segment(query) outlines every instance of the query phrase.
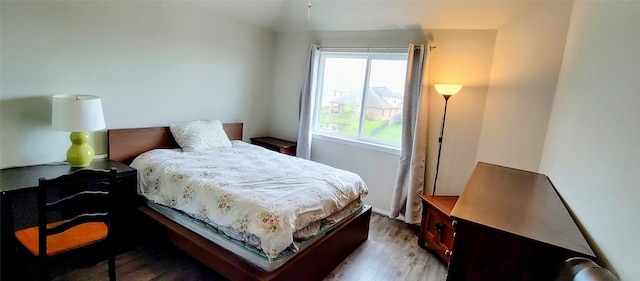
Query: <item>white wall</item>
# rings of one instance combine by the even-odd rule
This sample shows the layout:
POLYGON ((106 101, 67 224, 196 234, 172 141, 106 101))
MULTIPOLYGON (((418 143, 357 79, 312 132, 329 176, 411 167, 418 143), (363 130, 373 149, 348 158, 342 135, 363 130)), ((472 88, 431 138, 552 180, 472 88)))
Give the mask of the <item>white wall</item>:
POLYGON ((477 159, 481 161, 532 171, 538 170, 552 104, 562 59, 572 2, 568 1, 543 1, 531 3, 529 7, 499 28, 496 41, 489 91, 486 102, 477 159))
MULTIPOLYGON (((406 31, 328 32, 288 32, 276 34, 275 61, 273 96, 271 105, 272 115, 269 131, 275 136, 291 140, 297 139, 299 93, 309 46, 313 42, 326 47, 406 47, 411 43, 423 43, 431 40, 438 48, 429 54, 429 83, 459 83, 467 85, 460 94, 451 99, 448 111, 446 132, 447 136, 443 150, 441 169, 438 186, 438 194, 455 194, 463 189, 476 161, 475 157, 486 93, 488 85, 495 34, 495 30, 437 30, 427 31, 418 29, 406 31)), ((395 180, 399 155, 364 149, 324 140, 314 140, 312 147, 312 159, 317 161, 360 174, 371 190, 364 201, 381 211, 386 212, 390 209, 392 191, 395 180)), ((429 136, 437 145, 444 100, 431 89, 429 96, 429 136)), ((437 147, 430 143, 431 147, 428 157, 429 170, 435 169, 437 147)), ((429 171, 426 190, 430 190, 433 184, 433 172, 429 171)))
POLYGON ((541 163, 541 172, 548 175, 595 245, 622 280, 638 280, 640 273, 640 241, 635 234, 640 233, 640 188, 640 109, 640 86, 638 82, 640 71, 640 1, 576 1, 573 8, 564 57, 541 163))
POLYGON ((390 208, 392 192, 392 188, 395 182, 395 176, 399 159, 399 155, 374 151, 358 147, 346 145, 324 140, 315 139, 312 143, 312 160, 356 173, 361 176, 369 188, 369 192, 363 202, 374 207, 378 212, 388 214, 390 208))
MULTIPOLYGON (((476 164, 476 156, 481 129, 490 75, 496 37, 496 30, 433 30, 433 42, 437 49, 431 52, 429 76, 430 84, 443 83, 463 84, 460 92, 449 99, 447 108, 436 194, 441 195, 459 195, 464 188, 476 164)), ((427 172, 425 193, 432 193, 438 149, 438 138, 440 133, 444 107, 444 98, 430 85, 429 96, 429 106, 427 172)))
MULTIPOLYGON (((220 16, 202 8, 185 2, 61 2, 1 2, 1 36, 0 141, 0 167, 62 161, 69 146, 68 133, 55 131, 50 127, 51 95, 83 93, 102 97, 107 128, 139 127, 165 125, 175 122, 197 119, 219 119, 225 122, 245 122, 245 138, 266 134, 269 121, 269 108, 264 106, 270 101, 273 33, 220 16)), ((94 133, 96 155, 106 153, 106 132, 94 133)))

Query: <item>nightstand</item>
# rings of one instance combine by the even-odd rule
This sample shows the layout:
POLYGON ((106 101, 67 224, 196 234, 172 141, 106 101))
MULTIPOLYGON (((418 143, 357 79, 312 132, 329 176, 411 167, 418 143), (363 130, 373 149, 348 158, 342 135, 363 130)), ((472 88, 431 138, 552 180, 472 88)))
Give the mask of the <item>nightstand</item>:
POLYGON ((440 196, 420 195, 422 201, 423 209, 418 242, 419 246, 424 248, 426 243, 427 247, 432 250, 447 263, 449 262, 453 245, 455 229, 452 218, 450 216, 452 210, 457 201, 458 196, 440 196))
POLYGON ((257 145, 264 147, 271 150, 277 151, 284 154, 295 156, 296 154, 296 143, 276 138, 270 137, 259 137, 257 138, 251 138, 251 143, 257 145))
MULTIPOLYGON (((1 212, 0 229, 1 243, 0 248, 2 275, 0 279, 10 279, 10 272, 13 268, 14 242, 14 231, 37 225, 37 200, 36 195, 40 177, 54 178, 74 171, 81 168, 75 168, 64 162, 57 163, 0 169, 0 202, 1 212)), ((137 211, 136 206, 137 200, 137 170, 119 162, 106 159, 95 159, 88 168, 97 169, 108 169, 112 167, 117 169, 118 186, 112 190, 118 203, 113 215, 112 228, 114 238, 118 253, 127 250, 134 246, 135 239, 132 239, 131 233, 136 233, 137 221, 137 211)))

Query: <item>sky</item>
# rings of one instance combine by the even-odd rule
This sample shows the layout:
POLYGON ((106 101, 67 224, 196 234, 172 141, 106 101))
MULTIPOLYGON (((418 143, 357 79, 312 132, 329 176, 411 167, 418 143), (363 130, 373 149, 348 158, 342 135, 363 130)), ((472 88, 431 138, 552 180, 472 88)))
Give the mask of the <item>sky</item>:
MULTIPOLYGON (((327 58, 325 64, 323 90, 324 94, 331 93, 336 90, 349 91, 361 91, 363 87, 364 83, 366 64, 366 59, 360 58, 327 58)), ((376 59, 372 61, 369 87, 384 86, 395 92, 403 94, 406 74, 406 60, 384 60, 376 59)))

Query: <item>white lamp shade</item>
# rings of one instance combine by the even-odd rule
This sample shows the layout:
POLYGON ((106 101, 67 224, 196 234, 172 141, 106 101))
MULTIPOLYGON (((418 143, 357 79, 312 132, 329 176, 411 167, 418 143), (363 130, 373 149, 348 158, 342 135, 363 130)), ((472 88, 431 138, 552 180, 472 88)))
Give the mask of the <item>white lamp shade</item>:
POLYGON ((54 95, 52 103, 52 127, 57 130, 71 132, 87 132, 100 130, 106 127, 104 119, 102 106, 100 97, 88 95, 54 95))
POLYGON ((434 84, 436 91, 442 95, 447 96, 451 96, 456 94, 461 90, 462 86, 463 85, 455 84, 434 84))

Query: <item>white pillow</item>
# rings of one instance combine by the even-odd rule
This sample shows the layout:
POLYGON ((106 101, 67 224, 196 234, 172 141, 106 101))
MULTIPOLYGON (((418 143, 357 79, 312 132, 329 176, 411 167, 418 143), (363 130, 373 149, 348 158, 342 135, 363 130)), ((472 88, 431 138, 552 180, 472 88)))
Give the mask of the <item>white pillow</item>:
POLYGON ((218 120, 199 120, 173 124, 170 125, 170 130, 179 146, 185 151, 195 151, 206 150, 221 147, 227 147, 231 146, 231 143, 223 128, 222 123, 218 120))

